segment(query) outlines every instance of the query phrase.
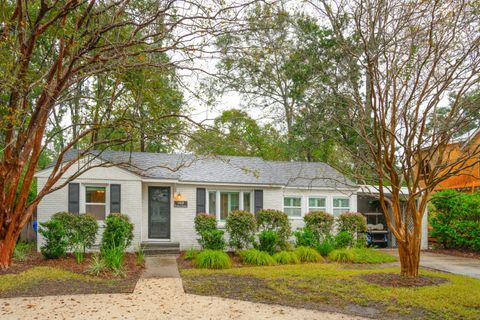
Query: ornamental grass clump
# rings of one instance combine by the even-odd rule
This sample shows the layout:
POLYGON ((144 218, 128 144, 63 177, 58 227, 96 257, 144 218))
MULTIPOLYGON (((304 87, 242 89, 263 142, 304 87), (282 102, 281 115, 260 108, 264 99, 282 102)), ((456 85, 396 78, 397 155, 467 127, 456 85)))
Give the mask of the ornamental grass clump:
POLYGON ((352 249, 348 249, 344 248, 345 249, 338 249, 331 252, 328 256, 329 260, 341 263, 351 263, 355 261, 355 255, 352 249))
POLYGON ((295 248, 295 253, 301 262, 322 262, 323 260, 322 256, 315 250, 315 249, 307 247, 302 246, 295 248))
POLYGON ((213 269, 226 269, 231 267, 232 263, 230 258, 227 253, 221 250, 211 250, 208 249, 200 251, 194 260, 194 265, 196 268, 213 269))
POLYGON ((300 260, 296 254, 292 251, 282 251, 273 255, 273 258, 277 264, 296 264, 300 263, 300 260))
POLYGON ((243 263, 250 265, 263 266, 271 266, 276 264, 274 259, 273 259, 271 255, 266 252, 255 249, 251 249, 247 250, 241 251, 239 253, 241 259, 243 263))

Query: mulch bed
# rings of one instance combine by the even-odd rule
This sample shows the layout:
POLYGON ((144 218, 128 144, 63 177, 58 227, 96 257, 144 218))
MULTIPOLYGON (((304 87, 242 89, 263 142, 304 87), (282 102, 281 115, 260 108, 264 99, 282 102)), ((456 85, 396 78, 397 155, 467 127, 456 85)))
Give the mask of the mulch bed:
POLYGON ((426 276, 421 275, 415 278, 405 277, 395 273, 375 273, 373 274, 367 274, 359 276, 361 279, 373 284, 379 285, 385 287, 418 287, 435 285, 439 285, 444 283, 448 281, 447 279, 438 277, 426 276))
POLYGON ((58 280, 40 280, 30 285, 4 291, 0 291, 0 298, 15 297, 26 297, 55 295, 78 294, 119 293, 132 293, 145 267, 136 265, 136 257, 134 253, 126 253, 124 261, 124 276, 117 276, 109 271, 103 273, 97 276, 90 275, 87 271, 93 256, 91 253, 87 253, 84 260, 81 264, 77 264, 72 254, 68 254, 64 258, 45 260, 40 253, 32 252, 26 261, 16 261, 14 260, 10 268, 4 270, 0 269, 0 282, 1 280, 1 275, 12 274, 18 274, 31 268, 43 266, 61 269, 78 274, 89 275, 90 281, 78 279, 58 280))
POLYGON ((476 251, 469 250, 463 249, 443 249, 439 248, 437 249, 430 249, 424 250, 422 251, 426 252, 449 255, 463 257, 469 258, 480 259, 480 252, 476 251))

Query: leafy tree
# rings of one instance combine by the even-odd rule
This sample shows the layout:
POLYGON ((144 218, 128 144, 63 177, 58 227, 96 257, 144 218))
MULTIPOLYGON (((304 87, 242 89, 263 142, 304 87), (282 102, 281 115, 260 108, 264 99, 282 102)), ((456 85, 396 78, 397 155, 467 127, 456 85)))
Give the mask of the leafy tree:
POLYGON ((223 113, 215 119, 212 128, 201 128, 193 134, 189 143, 189 149, 198 154, 209 154, 239 156, 258 156, 267 159, 283 160, 286 156, 282 147, 282 136, 271 126, 267 125, 262 127, 244 111, 234 109, 223 111, 223 113))

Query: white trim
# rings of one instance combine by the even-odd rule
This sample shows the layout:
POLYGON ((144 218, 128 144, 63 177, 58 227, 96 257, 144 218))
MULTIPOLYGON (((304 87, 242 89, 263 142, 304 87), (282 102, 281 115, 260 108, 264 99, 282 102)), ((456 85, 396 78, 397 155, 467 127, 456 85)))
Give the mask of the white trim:
POLYGON ((314 195, 316 196, 308 195, 310 196, 306 196, 306 210, 305 212, 307 213, 311 211, 323 211, 328 212, 327 209, 328 206, 327 201, 328 197, 326 196, 314 195), (310 207, 310 205, 309 203, 311 198, 316 199, 324 199, 325 201, 325 206, 323 207, 310 207), (315 210, 310 210, 310 208, 314 209, 315 210))
POLYGON ((206 197, 205 201, 205 205, 206 213, 210 214, 209 200, 209 196, 210 192, 215 192, 216 197, 215 198, 215 214, 217 222, 222 223, 226 221, 220 219, 220 209, 221 211, 220 205, 221 199, 220 195, 222 192, 231 193, 239 193, 239 210, 244 210, 244 203, 243 199, 244 193, 250 193, 250 208, 249 212, 253 214, 254 207, 253 202, 253 196, 254 190, 243 190, 233 189, 229 190, 223 189, 206 189, 205 196, 206 197))
POLYGON ((295 220, 299 219, 303 219, 304 215, 304 203, 305 203, 303 195, 283 195, 282 202, 283 210, 286 214, 286 210, 284 209, 296 209, 300 208, 300 216, 291 216, 287 214, 289 218, 290 219, 295 220), (300 200, 300 207, 292 206, 285 207, 285 198, 299 198, 300 200))
MULTIPOLYGON (((105 219, 110 213, 110 184, 108 183, 93 183, 90 182, 86 183, 81 183, 80 202, 80 208, 83 209, 81 212, 86 213, 86 208, 87 204, 95 205, 95 204, 99 205, 99 203, 87 203, 86 200, 86 188, 89 187, 104 187, 105 189, 105 219)), ((96 220, 99 222, 103 222, 106 220, 96 220)))
POLYGON ((336 209, 347 209, 346 213, 352 211, 352 199, 351 201, 350 197, 338 196, 332 196, 332 215, 337 216, 334 211, 336 209), (346 207, 335 207, 334 204, 334 200, 337 200, 335 199, 344 200, 348 200, 348 208, 346 207))

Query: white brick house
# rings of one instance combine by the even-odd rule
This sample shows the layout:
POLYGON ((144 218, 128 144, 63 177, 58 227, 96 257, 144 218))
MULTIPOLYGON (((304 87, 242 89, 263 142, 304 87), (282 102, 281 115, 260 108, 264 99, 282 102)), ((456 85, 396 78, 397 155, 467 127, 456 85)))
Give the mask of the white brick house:
MULTIPOLYGON (((109 167, 98 167, 92 168, 62 188, 46 196, 40 203, 37 211, 38 221, 43 222, 49 219, 54 213, 62 211, 93 214, 101 223, 110 212, 121 212, 129 216, 134 225, 134 240, 130 249, 134 250, 143 243, 167 243, 178 244, 181 249, 196 247, 197 243, 194 227, 194 218, 197 213, 206 212, 216 215, 220 227, 224 226, 224 221, 229 212, 236 209, 246 210, 253 213, 263 208, 282 210, 290 215, 293 230, 303 226, 303 216, 308 212, 314 210, 322 210, 338 215, 345 211, 357 211, 357 186, 327 164, 319 163, 268 161, 251 157, 232 157, 198 158, 190 155, 151 153, 105 152, 98 157, 109 167)), ((36 173, 39 190, 44 186, 52 168, 48 168, 36 173)), ((76 169, 71 169, 65 174, 64 179, 75 173, 76 169)), ((38 246, 42 245, 42 240, 39 236, 38 246)))

